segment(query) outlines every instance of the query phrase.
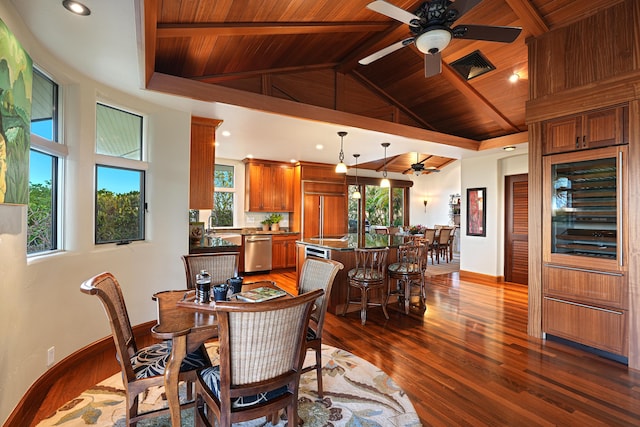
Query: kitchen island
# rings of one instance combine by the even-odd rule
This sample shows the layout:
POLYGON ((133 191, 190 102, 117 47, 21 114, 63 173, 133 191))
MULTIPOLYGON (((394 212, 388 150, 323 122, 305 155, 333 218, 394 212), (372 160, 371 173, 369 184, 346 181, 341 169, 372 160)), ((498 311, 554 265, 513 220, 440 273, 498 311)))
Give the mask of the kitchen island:
MULTIPOLYGON (((363 236, 355 233, 351 233, 340 236, 330 236, 307 238, 297 241, 297 270, 299 279, 302 266, 306 257, 313 256, 338 261, 344 265, 344 269, 340 270, 336 276, 329 300, 328 311, 334 314, 342 314, 343 308, 346 301, 348 285, 347 275, 348 271, 355 267, 355 261, 354 248, 379 248, 390 247, 387 264, 396 262, 397 248, 405 242, 405 236, 399 235, 367 234, 363 236)), ((371 298, 382 298, 383 295, 373 293, 371 298)), ((360 308, 353 305, 348 311, 356 311, 360 308)))

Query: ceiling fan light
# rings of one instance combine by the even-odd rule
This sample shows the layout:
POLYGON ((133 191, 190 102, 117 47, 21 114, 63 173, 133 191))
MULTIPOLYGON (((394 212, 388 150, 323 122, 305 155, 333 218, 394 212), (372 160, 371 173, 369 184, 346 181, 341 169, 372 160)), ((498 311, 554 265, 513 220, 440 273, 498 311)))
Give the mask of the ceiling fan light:
POLYGON ((417 37, 415 44, 419 51, 425 54, 434 54, 443 50, 448 45, 451 40, 451 31, 444 29, 434 29, 424 33, 417 37))

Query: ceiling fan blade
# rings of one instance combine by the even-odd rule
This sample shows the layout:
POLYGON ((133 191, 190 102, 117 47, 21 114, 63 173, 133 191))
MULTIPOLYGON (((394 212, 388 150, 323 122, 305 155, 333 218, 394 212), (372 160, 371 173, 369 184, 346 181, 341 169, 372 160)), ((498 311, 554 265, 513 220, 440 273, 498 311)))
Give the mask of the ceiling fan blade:
POLYGON ((419 18, 415 15, 396 6, 383 0, 377 0, 368 4, 366 7, 374 11, 409 25, 412 26, 412 22, 419 21, 419 18))
POLYGON ((442 70, 441 58, 441 54, 442 53, 438 52, 434 54, 424 54, 425 60, 425 76, 426 78, 434 76, 440 74, 442 70))
POLYGON ((459 25, 452 29, 453 37, 455 38, 462 39, 481 40, 508 43, 513 42, 518 37, 523 28, 517 27, 487 26, 479 25, 459 25))
POLYGON ((384 48, 366 57, 359 60, 358 63, 362 65, 367 65, 393 52, 413 43, 415 39, 412 37, 402 40, 384 48))
POLYGON ((455 8, 458 12, 458 17, 455 19, 458 19, 463 15, 483 0, 454 0, 456 1, 449 6, 455 6, 455 8))

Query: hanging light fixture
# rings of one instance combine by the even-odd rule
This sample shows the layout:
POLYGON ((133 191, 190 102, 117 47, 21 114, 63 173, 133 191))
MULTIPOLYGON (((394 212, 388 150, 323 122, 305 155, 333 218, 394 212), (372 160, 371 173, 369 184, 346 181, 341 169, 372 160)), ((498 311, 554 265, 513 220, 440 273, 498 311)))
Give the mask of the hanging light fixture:
POLYGON ((361 193, 359 192, 358 175, 358 159, 360 155, 361 154, 353 154, 354 157, 356 162, 355 165, 355 173, 356 181, 355 186, 356 184, 356 190, 353 192, 351 197, 354 199, 361 199, 361 193))
POLYGON ((336 166, 335 171, 337 173, 346 173, 347 171, 347 167, 345 163, 344 162, 343 141, 344 136, 346 136, 348 132, 342 131, 341 131, 337 133, 340 136, 341 140, 341 144, 339 156, 339 162, 336 166))
POLYGON ((387 179, 386 158, 386 151, 388 146, 390 146, 390 143, 386 142, 381 144, 384 148, 384 161, 383 178, 380 183, 380 187, 385 188, 389 188, 390 186, 390 182, 388 178, 387 179))

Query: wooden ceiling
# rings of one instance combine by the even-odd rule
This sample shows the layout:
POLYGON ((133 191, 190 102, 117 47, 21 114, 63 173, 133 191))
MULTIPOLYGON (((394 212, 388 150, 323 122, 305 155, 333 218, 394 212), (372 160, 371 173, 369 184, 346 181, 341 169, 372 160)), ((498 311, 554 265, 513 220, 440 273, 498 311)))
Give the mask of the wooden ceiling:
MULTIPOLYGON (((283 114, 282 100, 295 102, 300 108, 289 108, 284 114, 307 114, 304 105, 333 111, 325 116, 329 122, 342 112, 345 121, 357 126, 388 122, 388 131, 437 142, 479 149, 526 141, 525 104, 528 98, 527 39, 574 22, 617 3, 621 0, 483 0, 453 24, 516 26, 524 28, 517 40, 511 44, 453 39, 443 52, 442 74, 424 78, 423 55, 412 44, 366 66, 358 65, 358 60, 380 49, 410 36, 408 26, 366 8, 370 0, 221 0, 145 0, 145 31, 146 77, 148 88, 204 99, 215 100, 283 114), (480 51, 497 69, 469 80, 462 77, 448 64, 476 50, 480 51), (516 71, 522 78, 514 84, 509 82, 508 77, 516 71), (205 98, 202 83, 213 90, 211 98, 205 98), (363 117, 361 124, 354 117, 363 117)), ((415 151, 387 160, 388 171, 411 173, 410 164, 416 161, 415 151)), ((426 166, 444 167, 451 159, 419 153, 426 166)), ((411 0, 392 0, 393 5, 414 12, 422 2, 411 0)), ((380 170, 380 162, 370 162, 361 167, 380 170)))

